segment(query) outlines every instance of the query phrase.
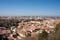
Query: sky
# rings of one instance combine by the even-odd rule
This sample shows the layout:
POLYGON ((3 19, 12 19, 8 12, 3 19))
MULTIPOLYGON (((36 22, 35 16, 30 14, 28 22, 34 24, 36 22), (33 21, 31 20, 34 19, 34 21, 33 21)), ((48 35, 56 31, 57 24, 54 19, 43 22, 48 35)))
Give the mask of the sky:
POLYGON ((0 0, 0 16, 60 16, 60 0, 0 0))

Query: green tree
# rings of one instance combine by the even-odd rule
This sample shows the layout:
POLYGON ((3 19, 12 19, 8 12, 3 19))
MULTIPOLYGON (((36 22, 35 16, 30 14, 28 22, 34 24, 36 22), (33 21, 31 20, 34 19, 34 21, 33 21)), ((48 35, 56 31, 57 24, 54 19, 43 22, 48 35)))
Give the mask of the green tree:
POLYGON ((57 25, 56 23, 55 32, 58 37, 58 40, 60 40, 60 23, 58 23, 57 25))
POLYGON ((48 34, 45 30, 41 33, 39 33, 39 35, 38 40, 48 40, 48 34))

